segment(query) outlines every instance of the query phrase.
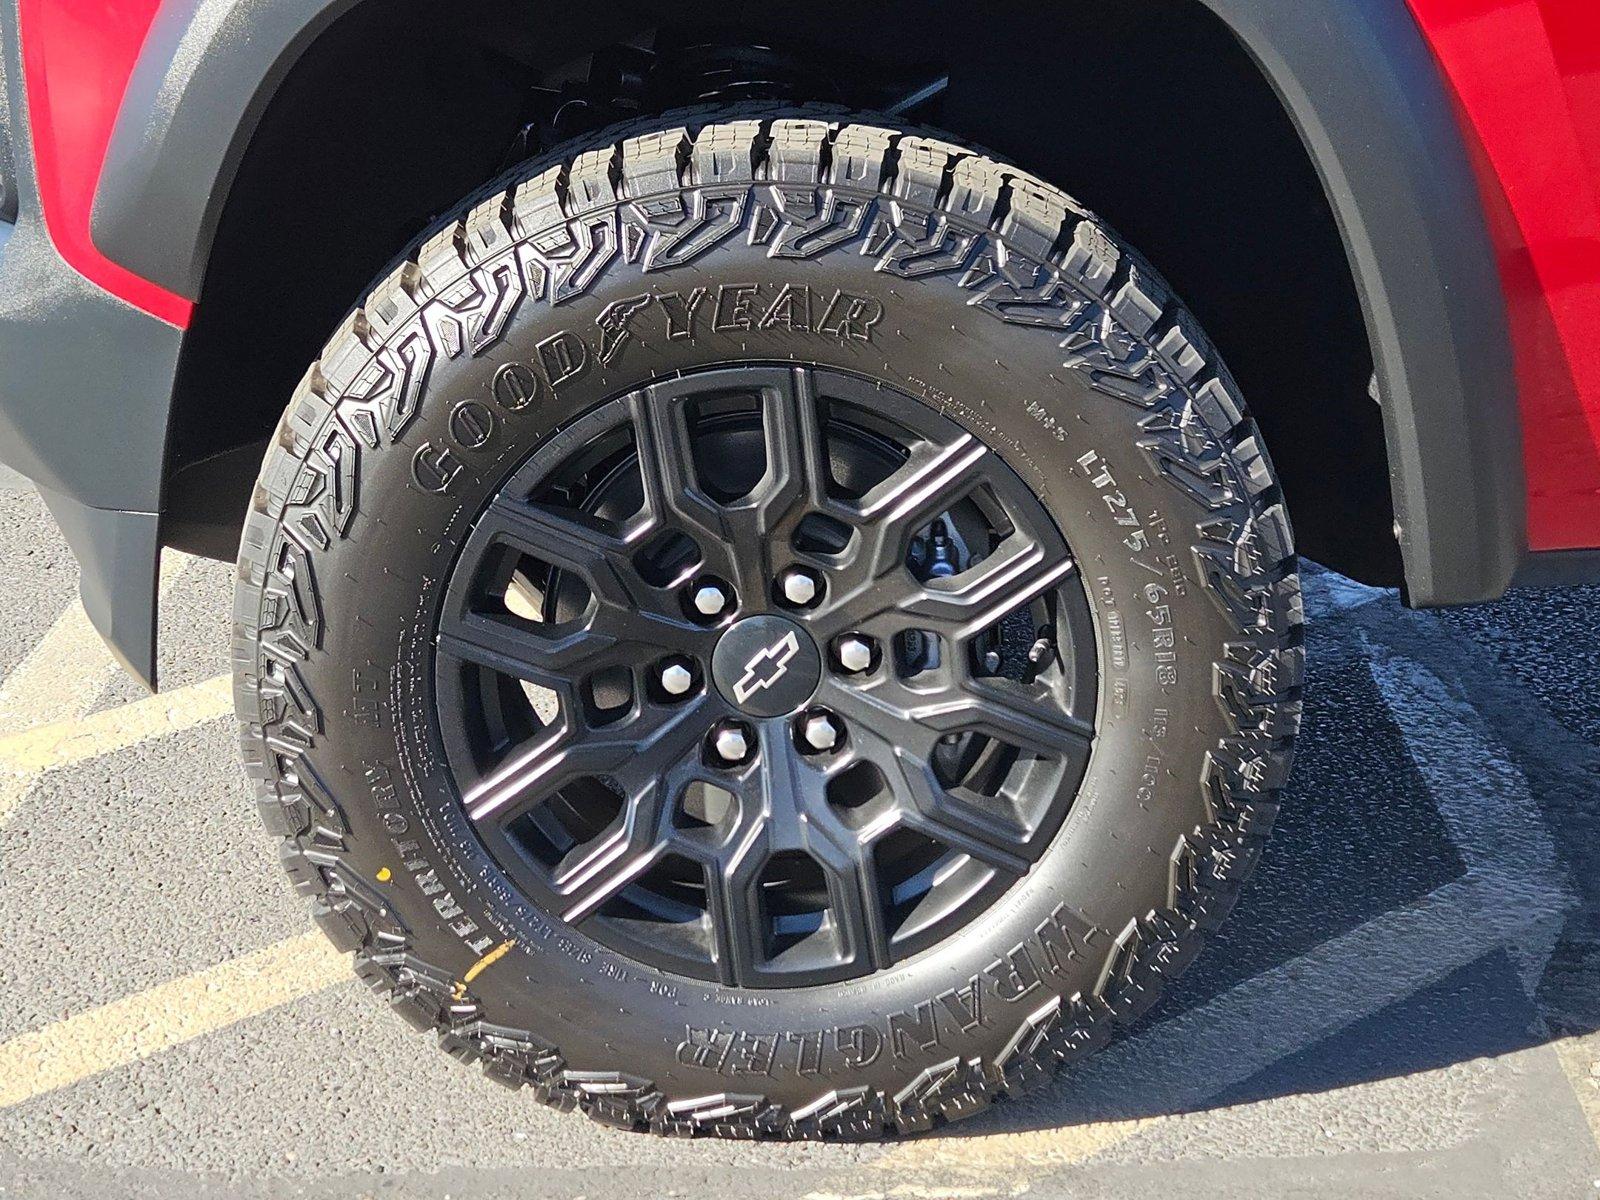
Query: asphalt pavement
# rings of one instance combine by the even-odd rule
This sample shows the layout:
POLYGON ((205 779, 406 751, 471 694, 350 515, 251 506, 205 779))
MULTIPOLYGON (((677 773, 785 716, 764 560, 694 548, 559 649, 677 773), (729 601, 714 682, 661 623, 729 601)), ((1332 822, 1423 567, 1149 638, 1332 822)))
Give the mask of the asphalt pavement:
POLYGON ((499 1088, 434 1049, 355 982, 286 886, 238 765, 225 678, 232 568, 173 555, 164 564, 162 695, 152 698, 116 670, 75 604, 76 569, 37 498, 11 476, 0 483, 0 1197, 256 1198, 727 1197, 822 1200, 1144 1196, 1181 1189, 1185 1197, 1600 1197, 1600 589, 1521 595, 1476 611, 1410 614, 1396 598, 1313 568, 1307 574, 1310 673, 1302 748, 1273 847, 1230 925, 1140 1029, 1042 1094, 931 1136, 871 1146, 678 1142, 610 1131, 499 1088))

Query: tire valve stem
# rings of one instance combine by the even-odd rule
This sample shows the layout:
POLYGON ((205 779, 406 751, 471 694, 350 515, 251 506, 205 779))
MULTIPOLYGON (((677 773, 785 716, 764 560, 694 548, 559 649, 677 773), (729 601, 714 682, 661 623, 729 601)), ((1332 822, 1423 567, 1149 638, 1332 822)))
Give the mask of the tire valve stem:
POLYGON ((1053 656, 1055 649, 1054 641, 1048 633, 1041 629, 1028 651, 1027 656, 1030 666, 1035 674, 1043 668, 1049 658, 1053 656))

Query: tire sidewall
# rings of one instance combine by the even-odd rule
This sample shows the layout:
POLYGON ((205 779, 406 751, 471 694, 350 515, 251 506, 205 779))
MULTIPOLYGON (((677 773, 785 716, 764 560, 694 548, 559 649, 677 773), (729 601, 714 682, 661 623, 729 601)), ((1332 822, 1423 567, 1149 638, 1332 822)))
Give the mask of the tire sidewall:
MULTIPOLYGON (((793 1111, 846 1084, 894 1096, 954 1060, 999 1064, 1043 1010, 1093 1003, 1139 922, 1174 906, 1173 855, 1213 818, 1204 785, 1208 755, 1239 732, 1214 683, 1242 631, 1207 579, 1196 547, 1251 494, 1229 454, 1215 452, 1217 495, 1176 482, 1147 444, 1175 440, 1159 418, 1186 403, 1181 355, 1151 356, 1170 386, 1155 404, 1118 395, 1064 365, 1062 308, 1081 302, 1116 324, 1104 262, 1080 261, 1048 313, 997 313, 954 271, 911 277, 876 269, 856 238, 808 256, 780 257, 740 236, 679 265, 646 272, 620 247, 586 288, 554 304, 516 252, 526 290, 492 337, 484 337, 484 296, 496 286, 487 266, 443 287, 414 323, 435 347, 409 417, 387 436, 361 421, 359 404, 342 403, 313 458, 350 457, 353 500, 339 539, 301 538, 317 578, 323 645, 296 668, 306 693, 317 698, 321 729, 302 757, 344 816, 343 869, 371 883, 406 928, 411 955, 459 982, 495 947, 511 948, 454 994, 487 1025, 529 1031, 559 1049, 569 1071, 624 1071, 669 1096, 756 1093, 793 1111), (866 979, 789 991, 736 989, 665 974, 624 958, 530 907, 477 842, 444 765, 432 710, 433 634, 444 587, 474 520, 516 467, 598 405, 649 382, 710 365, 794 361, 854 372, 916 396, 983 440, 1039 497, 1070 543, 1096 628, 1099 687, 1096 743, 1077 800, 1043 859, 983 917, 935 948, 866 979)), ((1223 431, 1192 423, 1184 435, 1209 459, 1223 431)), ((1014 247, 1004 254, 1010 278, 1029 276, 1034 266, 1014 247)), ((1129 343, 1144 344, 1144 330, 1117 329, 1129 343)), ((586 218, 618 229, 615 210, 586 218)))

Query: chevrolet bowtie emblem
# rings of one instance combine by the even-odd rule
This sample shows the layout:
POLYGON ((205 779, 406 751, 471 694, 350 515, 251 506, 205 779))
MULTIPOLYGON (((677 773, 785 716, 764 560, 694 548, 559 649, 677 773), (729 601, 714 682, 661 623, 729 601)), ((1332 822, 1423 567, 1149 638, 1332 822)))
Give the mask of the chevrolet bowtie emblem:
POLYGON ((758 651, 744 666, 742 675, 733 688, 735 701, 742 704, 759 691, 772 687, 784 677, 788 670, 788 664, 799 651, 797 632, 790 630, 774 642, 758 651))

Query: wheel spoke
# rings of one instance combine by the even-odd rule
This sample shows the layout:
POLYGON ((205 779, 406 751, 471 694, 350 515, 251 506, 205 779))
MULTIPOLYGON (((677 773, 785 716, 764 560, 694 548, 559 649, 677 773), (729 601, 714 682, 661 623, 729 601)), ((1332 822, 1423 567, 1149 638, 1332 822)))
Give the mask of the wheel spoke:
POLYGON ((817 856, 827 878, 833 916, 844 941, 846 954, 874 971, 887 967, 892 960, 886 916, 880 899, 874 862, 870 852, 859 851, 850 855, 817 856))
POLYGON ((792 850, 809 854, 822 868, 830 880, 830 892, 852 893, 867 882, 864 876, 865 850, 855 833, 840 823, 826 801, 826 772, 788 749, 788 731, 777 723, 768 723, 762 730, 762 786, 766 795, 768 848, 770 852, 792 850))
MULTIPOLYGON (((719 960, 726 983, 748 984, 764 969, 766 957, 758 891, 760 872, 776 850, 764 830, 756 831, 731 868, 710 872, 713 879, 711 913, 719 960)), ((806 851, 821 868, 828 892, 830 913, 843 943, 842 955, 868 969, 877 970, 891 963, 892 954, 870 854, 848 852, 828 841, 819 841, 806 851)))
POLYGON ((722 504, 707 493, 697 477, 683 395, 671 384, 655 385, 632 400, 647 507, 654 521, 680 529, 700 543, 707 570, 734 580, 742 591, 763 590, 776 567, 777 548, 808 511, 826 504, 826 447, 811 373, 806 369, 764 368, 748 373, 746 384, 757 385, 766 468, 747 496, 722 504))
POLYGON ((629 398, 637 443, 646 509, 654 525, 672 526, 694 537, 715 570, 731 575, 731 558, 724 550, 730 536, 723 509, 701 488, 696 477, 684 398, 667 386, 654 385, 629 398))
POLYGON ((731 862, 714 864, 707 869, 708 907, 713 943, 713 956, 721 982, 730 986, 746 985, 755 978, 764 954, 755 889, 755 873, 764 857, 755 843, 760 842, 760 831, 753 828, 731 862))
POLYGON ((602 835, 569 851, 554 873, 554 887, 568 905, 561 916, 574 925, 586 919, 648 869, 666 848, 661 836, 664 785, 653 777, 630 793, 617 820, 602 835))
POLYGON ((629 557, 640 537, 622 537, 583 514, 501 497, 490 506, 475 531, 481 560, 491 544, 510 546, 584 582, 592 602, 581 619, 547 626, 503 613, 480 611, 471 588, 453 590, 440 625, 439 646, 445 653, 474 664, 548 685, 580 677, 627 658, 629 645, 691 654, 703 648, 704 633, 686 619, 669 615, 675 598, 641 580, 629 557))
POLYGON ((761 414, 767 466, 763 479, 753 489, 748 502, 756 516, 757 534, 765 542, 781 531, 790 532, 807 510, 826 506, 827 450, 811 371, 798 368, 784 372, 782 383, 761 390, 761 414))
POLYGON ((1023 749, 1052 757, 1085 756, 1094 733, 1092 724, 1063 712, 1043 688, 1031 689, 1009 681, 968 681, 959 692, 908 709, 906 718, 940 734, 972 731, 995 737, 1023 749))
POLYGON ((631 749, 625 740, 584 736, 568 726, 540 736, 507 756, 500 764, 462 793, 468 814, 475 822, 491 819, 505 825, 577 779, 613 771, 626 761, 631 749))
POLYGON ((761 970, 764 957, 758 890, 761 872, 775 855, 794 851, 808 856, 821 870, 829 895, 829 909, 847 957, 875 970, 890 963, 890 948, 869 849, 831 813, 826 803, 824 772, 787 751, 787 734, 779 723, 769 723, 762 728, 760 767, 751 784, 755 810, 743 836, 738 838, 721 861, 712 916, 721 960, 739 981, 761 970))
POLYGON ((859 561, 869 579, 880 579, 904 565, 914 536, 926 525, 970 493, 982 478, 989 454, 986 448, 966 433, 946 445, 919 445, 901 468, 868 493, 854 506, 852 515, 864 538, 859 561))
POLYGON ((463 794, 469 816, 475 820, 494 819, 505 824, 575 780, 584 777, 609 777, 633 791, 660 773, 662 764, 677 763, 698 743, 713 703, 703 697, 670 709, 646 709, 642 715, 595 730, 570 717, 555 731, 544 733, 513 752, 470 787, 463 794))
POLYGON ((1004 823, 976 811, 948 792, 939 780, 931 762, 931 744, 926 750, 875 736, 867 740, 862 752, 880 768, 897 802, 900 818, 907 826, 1006 874, 1020 876, 1028 870, 1029 860, 1015 831, 1004 823))
POLYGON ((948 846, 952 849, 1007 875, 1019 877, 1028 871, 1029 859, 1019 851, 1016 840, 1008 831, 972 812, 951 797, 941 796, 923 808, 908 810, 905 819, 909 827, 948 846))
POLYGON ((977 710, 962 708, 969 701, 951 688, 952 699, 920 708, 902 706, 875 694, 840 687, 828 690, 823 699, 847 718, 856 735, 856 753, 878 767, 893 794, 900 819, 910 827, 1009 874, 1021 875, 1029 863, 1017 828, 971 807, 941 783, 932 761, 938 740, 950 733, 973 730, 977 710))
POLYGON ((546 686, 557 687, 625 659, 616 638, 587 628, 563 629, 551 637, 512 618, 473 612, 443 616, 438 637, 438 647, 443 653, 461 661, 546 686))
POLYGON ((632 548, 628 539, 609 532, 600 522, 579 513, 563 511, 547 505, 498 498, 479 522, 496 542, 511 545, 556 568, 576 573, 603 604, 634 607, 639 601, 639 583, 627 559, 632 548))
POLYGON ((698 763, 699 725, 694 719, 671 720, 638 746, 638 751, 611 775, 626 794, 622 811, 603 833, 568 852, 553 874, 554 889, 568 902, 562 918, 575 924, 587 919, 658 861, 674 839, 670 827, 673 803, 690 782, 705 775, 698 763))
POLYGON ((767 852, 808 851, 819 833, 813 821, 826 812, 824 777, 790 749, 787 733, 780 723, 766 722, 759 730, 760 749, 758 785, 761 791, 767 852))
POLYGON ((858 518, 886 528, 914 527, 920 519, 934 516, 970 490, 975 467, 987 456, 987 449, 968 434, 962 434, 946 445, 925 444, 916 448, 905 465, 860 499, 857 506, 858 518))
POLYGON ((1007 539, 995 552, 964 572, 948 579, 918 582, 905 573, 899 587, 888 589, 876 606, 878 614, 892 613, 894 626, 899 629, 923 629, 937 633, 954 647, 987 629, 1071 576, 1077 565, 1064 555, 1054 556, 1042 546, 1018 534, 1007 539))

